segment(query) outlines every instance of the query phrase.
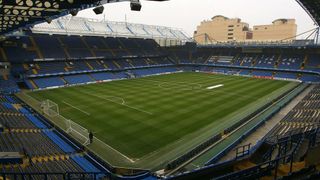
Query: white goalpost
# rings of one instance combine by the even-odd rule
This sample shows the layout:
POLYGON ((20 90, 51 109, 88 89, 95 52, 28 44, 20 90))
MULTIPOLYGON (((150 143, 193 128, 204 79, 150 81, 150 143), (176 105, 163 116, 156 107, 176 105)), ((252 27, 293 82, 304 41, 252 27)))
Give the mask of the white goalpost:
POLYGON ((67 128, 66 132, 74 137, 84 145, 86 145, 85 146, 90 144, 89 133, 89 131, 87 129, 76 123, 71 120, 69 120, 65 119, 67 127, 67 128))
POLYGON ((48 99, 46 100, 41 102, 41 108, 44 114, 45 113, 47 115, 51 117, 55 117, 59 115, 59 108, 58 104, 57 104, 52 101, 48 99))
POLYGON ((41 108, 42 112, 52 118, 61 122, 65 124, 65 126, 66 126, 64 130, 73 137, 78 140, 81 144, 86 145, 87 145, 90 143, 89 136, 89 131, 85 128, 69 119, 67 119, 64 117, 60 115, 59 106, 54 102, 48 99, 46 100, 41 102, 41 108))

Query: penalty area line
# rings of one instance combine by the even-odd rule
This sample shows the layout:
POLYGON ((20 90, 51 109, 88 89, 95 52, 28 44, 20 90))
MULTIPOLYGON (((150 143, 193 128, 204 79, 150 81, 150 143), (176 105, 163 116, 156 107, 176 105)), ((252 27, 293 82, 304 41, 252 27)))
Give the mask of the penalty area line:
POLYGON ((111 100, 107 98, 104 98, 99 96, 93 95, 97 97, 113 103, 121 105, 135 110, 138 111, 151 115, 153 115, 153 113, 147 111, 134 107, 130 106, 125 103, 119 103, 111 100))
POLYGON ((90 113, 87 112, 82 110, 81 109, 74 106, 64 101, 61 102, 81 112, 87 115, 88 116, 90 116, 90 113))
MULTIPOLYGON (((122 98, 122 103, 119 103, 104 97, 99 96, 94 94, 90 94, 85 92, 82 93, 86 94, 90 96, 93 96, 107 101, 120 105, 124 106, 128 108, 133 109, 137 111, 151 115, 153 115, 153 113, 147 111, 134 107, 127 105, 124 99, 122 97, 121 100, 122 98)), ((121 97, 116 97, 119 98, 121 97)))

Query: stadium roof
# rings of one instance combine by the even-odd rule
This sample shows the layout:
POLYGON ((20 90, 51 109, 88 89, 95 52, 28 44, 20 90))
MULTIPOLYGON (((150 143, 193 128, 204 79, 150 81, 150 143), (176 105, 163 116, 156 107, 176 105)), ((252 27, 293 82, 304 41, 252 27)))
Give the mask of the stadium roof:
POLYGON ((320 0, 296 0, 305 10, 310 16, 313 20, 318 27, 320 23, 320 0))
POLYGON ((33 33, 55 34, 70 35, 96 36, 113 37, 120 37, 143 38, 162 39, 186 41, 191 41, 187 34, 183 32, 183 30, 161 26, 157 26, 138 24, 123 22, 115 22, 84 18, 78 17, 66 16, 53 20, 50 24, 46 23, 41 23, 36 25, 31 29, 33 33))
MULTIPOLYGON (((97 6, 101 4, 128 1, 132 0, 45 0, 47 1, 41 0, 0 0, 0 35, 2 35, 13 31, 26 26, 30 26, 36 23, 45 21, 51 19, 68 14, 73 10, 80 10, 89 8, 97 6)), ((164 1, 162 0, 149 0, 152 1, 164 1)))
MULTIPOLYGON (((7 33, 11 32, 20 28, 31 26, 40 22, 48 21, 48 19, 52 19, 68 14, 74 10, 79 10, 86 9, 92 7, 98 6, 100 4, 119 2, 126 1, 138 1, 136 0, 45 0, 0 0, 0 35, 3 35, 7 33)), ((311 17, 314 20, 315 24, 319 26, 320 22, 320 0, 296 0, 307 12, 311 17)), ((148 0, 151 1, 165 1, 163 0, 148 0)))

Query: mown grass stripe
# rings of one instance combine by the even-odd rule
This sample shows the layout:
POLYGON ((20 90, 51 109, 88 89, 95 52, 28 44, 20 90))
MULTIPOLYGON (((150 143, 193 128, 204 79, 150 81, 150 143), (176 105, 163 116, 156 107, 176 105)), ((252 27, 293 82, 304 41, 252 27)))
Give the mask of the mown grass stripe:
POLYGON ((239 115, 243 113, 238 111, 249 105, 263 100, 267 94, 271 93, 291 83, 290 82, 265 80, 234 76, 216 75, 200 73, 179 73, 174 74, 148 77, 144 78, 128 80, 116 81, 106 83, 41 91, 30 93, 33 97, 42 100, 49 99, 59 104, 62 114, 68 118, 95 132, 97 137, 118 151, 130 158, 140 158, 157 151, 174 143, 189 135, 193 134, 209 125, 215 125, 214 131, 228 125, 234 123, 237 119, 235 118, 221 122, 231 114, 239 115), (215 84, 223 84, 224 86, 213 91, 206 90, 207 87, 215 84), (68 107, 63 101, 68 103, 91 114, 89 119, 86 114, 76 109, 68 107), (188 85, 199 84, 201 87, 189 91, 188 85), (124 104, 113 99, 112 102, 109 97, 117 97, 122 98, 125 102, 124 104), (161 88, 160 83, 167 83, 166 88, 161 88), (150 113, 144 113, 138 110, 142 110, 150 113), (129 106, 134 108, 125 107, 124 105, 129 106))

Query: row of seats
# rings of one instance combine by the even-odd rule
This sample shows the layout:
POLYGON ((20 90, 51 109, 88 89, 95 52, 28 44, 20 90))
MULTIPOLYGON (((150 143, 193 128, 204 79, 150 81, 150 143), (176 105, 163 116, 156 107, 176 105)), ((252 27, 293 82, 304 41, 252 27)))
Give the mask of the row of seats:
MULTIPOLYGON (((117 79, 128 78, 127 72, 99 72, 97 73, 91 73, 72 75, 65 75, 50 77, 43 77, 30 79, 26 79, 25 82, 30 89, 46 88, 51 87, 71 85, 92 82, 107 80, 112 80, 117 79)), ((236 70, 225 68, 202 67, 201 70, 203 71, 223 73, 234 74, 246 75, 259 77, 272 78, 295 79, 311 82, 319 81, 319 76, 301 74, 291 73, 278 72, 264 71, 242 70, 236 70)), ((141 69, 136 69, 132 70, 138 77, 147 75, 156 74, 167 72, 176 72, 177 70, 176 68, 172 68, 168 70, 168 68, 143 68, 141 69)), ((170 61, 165 58, 164 62, 169 64, 167 65, 172 65, 170 61)), ((136 65, 135 60, 131 60, 130 63, 136 65)), ((166 65, 165 63, 160 65, 166 65)), ((151 63, 148 65, 152 65, 151 63)))
POLYGON ((19 112, 16 107, 12 104, 7 102, 4 102, 0 103, 0 113, 4 114, 5 113, 17 113, 19 112))
POLYGON ((0 141, 1 143, 0 152, 21 152, 25 153, 30 156, 35 156, 54 155, 63 154, 63 151, 52 141, 44 133, 40 131, 36 132, 30 132, 5 132, 0 134, 0 141))
MULTIPOLYGON (((107 72, 93 73, 85 74, 71 75, 67 75, 56 77, 46 77, 30 79, 26 79, 25 81, 29 88, 31 89, 44 88, 60 86, 64 86, 80 84, 99 81, 112 80, 118 79, 131 78, 129 74, 123 71, 121 72, 107 72)), ((135 69, 130 71, 136 76, 134 77, 139 77, 148 75, 164 73, 175 72, 177 71, 177 68, 174 68, 165 67, 161 68, 155 68, 135 69)))
POLYGON ((305 58, 301 55, 292 55, 288 56, 276 55, 263 55, 265 54, 259 55, 255 55, 249 54, 251 55, 244 54, 246 55, 241 55, 230 64, 232 65, 236 65, 250 67, 264 67, 269 68, 290 69, 301 69, 302 64, 305 58))
POLYGON ((297 133, 308 131, 313 129, 317 127, 320 122, 320 100, 319 102, 320 94, 320 85, 316 85, 303 99, 303 100, 298 103, 280 122, 275 128, 271 131, 270 136, 285 136, 290 133, 292 134, 293 130, 297 133))
MULTIPOLYGON (((1 43, 3 52, 2 57, 6 57, 6 60, 12 63, 11 73, 16 77, 26 77, 31 76, 40 78, 28 79, 24 79, 25 84, 31 89, 33 89, 86 83, 88 82, 126 78, 125 73, 115 73, 111 74, 97 71, 114 70, 130 68, 155 66, 173 63, 167 58, 159 58, 165 53, 160 49, 158 44, 153 39, 121 38, 113 38, 89 37, 54 35, 33 34, 28 37, 10 38, 1 43), (48 61, 34 61, 34 59, 44 59, 45 57, 48 61), (61 60, 59 61, 52 61, 52 58, 61 60), (139 56, 142 58, 132 58, 139 56)), ((5 89, 9 87, 7 81, 4 85, 5 89)), ((17 87, 15 81, 12 82, 17 87)), ((14 92, 11 88, 9 92, 14 92)))
POLYGON ((112 58, 121 56, 140 55, 156 55, 161 52, 157 50, 159 46, 154 40, 148 39, 138 39, 134 38, 130 39, 126 38, 114 38, 88 37, 90 36, 82 37, 78 36, 48 35, 33 34, 28 37, 21 37, 17 39, 13 37, 7 39, 5 42, 1 42, 2 47, 5 54, 4 54, 8 61, 18 63, 31 62, 35 59, 51 58, 60 59, 82 58, 89 57, 107 57, 112 58))
MULTIPOLYGON (((66 173, 73 173, 86 172, 79 164, 72 159, 72 158, 68 157, 66 158, 57 160, 57 159, 50 160, 46 161, 39 161, 27 160, 24 164, 20 165, 12 165, 14 164, 7 165, 2 167, 2 170, 0 167, 0 172, 13 173, 30 173, 33 175, 29 176, 27 175, 23 178, 22 178, 18 175, 18 179, 28 179, 28 178, 37 180, 50 179, 64 179, 63 175, 66 173), (43 175, 46 174, 46 177, 43 175), (45 174, 40 174, 43 173, 45 174), (52 173, 54 174, 49 174, 52 173)), ((14 179, 14 175, 7 175, 6 179, 7 178, 10 179, 14 179)), ((94 179, 93 176, 90 178, 90 176, 87 178, 90 179, 94 179)), ((80 173, 78 179, 80 179, 81 178, 80 173)), ((78 177, 74 177, 75 180, 78 177)))
POLYGON ((22 68, 20 68, 20 72, 23 68, 25 72, 21 72, 29 75, 39 75, 37 76, 63 73, 82 72, 86 71, 103 70, 112 70, 129 68, 146 67, 156 65, 161 65, 172 64, 168 58, 136 58, 134 59, 129 59, 107 60, 85 60, 63 61, 57 61, 35 62, 31 63, 27 64, 28 63, 21 64, 22 68))
POLYGON ((237 66, 250 67, 276 68, 281 69, 311 70, 319 72, 320 70, 319 55, 315 54, 304 55, 300 54, 267 54, 259 53, 261 54, 249 53, 251 54, 243 53, 230 53, 226 55, 222 55, 219 53, 213 54, 206 52, 201 52, 193 53, 191 57, 190 54, 184 50, 175 51, 171 54, 178 59, 180 63, 192 63, 209 64, 237 66))
POLYGON ((245 70, 228 68, 224 68, 212 67, 204 66, 200 68, 196 67, 192 67, 190 66, 182 69, 190 71, 200 70, 206 72, 222 73, 229 74, 237 74, 241 75, 257 77, 266 78, 276 78, 285 79, 300 80, 304 82, 318 82, 320 81, 320 77, 316 75, 303 74, 291 73, 283 72, 255 70, 245 70))
POLYGON ((169 67, 165 68, 165 67, 163 68, 152 68, 142 69, 132 70, 132 72, 137 76, 135 77, 139 77, 149 75, 155 74, 168 73, 176 72, 177 70, 177 68, 173 67, 169 67))
POLYGON ((0 93, 0 102, 10 103, 14 104, 14 103, 18 102, 17 98, 13 96, 1 95, 0 93))
POLYGON ((15 79, 12 76, 8 75, 2 75, 4 76, 0 76, 0 93, 15 93, 19 91, 19 89, 16 82, 15 83, 15 79))
MULTIPOLYGON (((11 95, 0 95, 0 101, 2 106, 14 109, 14 112, 7 112, 1 111, 0 116, 0 124, 4 128, 4 132, 0 132, 0 152, 16 152, 20 154, 23 159, 22 163, 20 164, 16 162, 2 163, 1 158, 0 159, 0 173, 9 173, 6 178, 14 179, 14 176, 9 174, 11 173, 60 173, 56 174, 50 175, 49 179, 61 179, 62 175, 68 172, 82 173, 103 172, 100 177, 107 175, 104 169, 101 165, 92 162, 87 154, 79 147, 73 143, 56 130, 39 115, 20 102, 22 101, 11 95)), ((44 179, 43 175, 32 174, 32 179, 44 179)))
POLYGON ((68 75, 56 77, 46 77, 30 79, 26 79, 25 81, 27 85, 30 89, 45 88, 51 87, 62 86, 73 85, 86 83, 90 82, 94 82, 108 80, 120 79, 127 78, 127 75, 123 72, 113 72, 115 73, 109 72, 104 72, 100 73, 92 73, 88 74, 68 75))
POLYGON ((0 124, 1 124, 6 127, 9 127, 15 129, 20 129, 24 128, 29 129, 34 129, 37 127, 34 124, 23 115, 7 115, 3 114, 1 115, 0 116, 0 124))

